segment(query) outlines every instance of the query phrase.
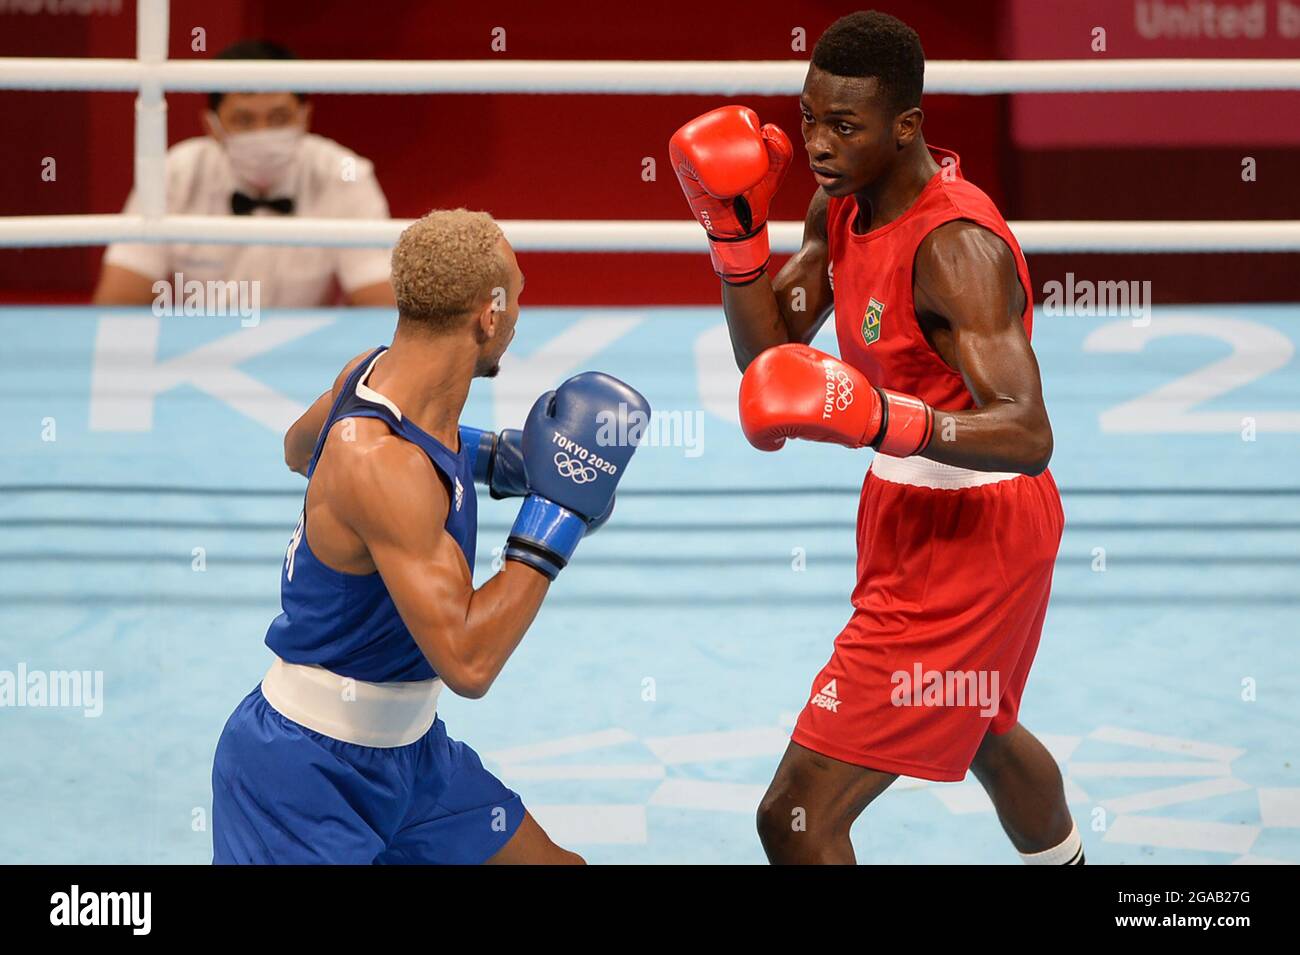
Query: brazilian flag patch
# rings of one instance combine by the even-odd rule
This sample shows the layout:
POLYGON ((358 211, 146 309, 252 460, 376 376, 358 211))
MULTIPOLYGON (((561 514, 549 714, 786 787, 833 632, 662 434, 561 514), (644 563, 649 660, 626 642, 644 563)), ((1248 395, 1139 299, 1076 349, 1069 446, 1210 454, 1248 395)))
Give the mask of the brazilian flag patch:
POLYGON ((885 305, 871 297, 862 322, 862 334, 865 345, 869 345, 877 341, 880 337, 883 312, 885 305))

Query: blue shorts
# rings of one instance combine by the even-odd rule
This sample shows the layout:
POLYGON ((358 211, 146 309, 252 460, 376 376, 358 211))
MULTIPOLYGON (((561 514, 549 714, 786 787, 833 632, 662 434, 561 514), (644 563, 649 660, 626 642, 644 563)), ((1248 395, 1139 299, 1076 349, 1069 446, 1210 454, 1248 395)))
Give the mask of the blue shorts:
POLYGON ((417 742, 394 748, 367 747, 326 737, 284 717, 267 702, 259 685, 241 702, 227 722, 217 746, 213 770, 213 864, 477 864, 486 861, 506 844, 524 819, 522 799, 487 771, 471 747, 449 738, 440 717, 417 742))

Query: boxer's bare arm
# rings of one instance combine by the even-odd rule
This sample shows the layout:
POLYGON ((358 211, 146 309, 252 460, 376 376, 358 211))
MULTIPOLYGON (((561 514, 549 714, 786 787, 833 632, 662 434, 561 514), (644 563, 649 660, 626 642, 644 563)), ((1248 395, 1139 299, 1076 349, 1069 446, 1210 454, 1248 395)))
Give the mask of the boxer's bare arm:
POLYGON ((336 460, 331 470, 330 510, 359 537, 416 643, 447 686, 462 697, 483 697, 531 624, 549 587, 549 580, 538 571, 511 560, 480 589, 474 590, 470 573, 460 548, 444 528, 450 506, 447 491, 425 454, 416 446, 390 435, 348 448, 346 465, 336 460))
POLYGON ((783 267, 775 279, 764 276, 746 286, 723 285, 723 303, 735 357, 742 372, 757 355, 768 348, 792 342, 810 343, 832 310, 833 294, 827 272, 828 257, 826 224, 827 196, 818 188, 809 204, 801 248, 783 267))
POLYGON ((284 440, 285 461, 290 470, 305 476, 317 441, 332 406, 346 378, 370 352, 364 352, 350 360, 337 377, 331 389, 318 397, 308 409, 287 431, 284 440))
POLYGON ((155 279, 130 269, 120 266, 105 264, 102 268, 100 276, 92 296, 92 304, 105 306, 124 305, 143 305, 152 303, 157 297, 157 293, 153 290, 155 279))
POLYGON ((934 436, 922 456, 942 463, 979 470, 1039 474, 1046 468, 1052 452, 1052 433, 1043 398, 1039 368, 1021 320, 1026 292, 1020 285, 1013 254, 1007 245, 990 231, 968 221, 953 221, 934 230, 918 248, 914 268, 914 296, 916 313, 935 329, 930 334, 941 356, 961 374, 978 407, 972 410, 952 412, 935 409, 934 436))

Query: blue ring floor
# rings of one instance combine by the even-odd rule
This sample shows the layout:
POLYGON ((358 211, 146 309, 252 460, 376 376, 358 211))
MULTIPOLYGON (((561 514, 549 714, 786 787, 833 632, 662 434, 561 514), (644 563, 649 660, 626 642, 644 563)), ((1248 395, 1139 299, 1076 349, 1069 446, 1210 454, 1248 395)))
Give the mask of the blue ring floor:
MULTIPOLYGON (((225 718, 270 662, 262 638, 278 607, 278 570, 305 484, 282 465, 282 428, 329 384, 346 358, 391 338, 392 313, 376 310, 271 311, 246 327, 238 318, 155 318, 146 310, 0 308, 6 374, 0 382, 0 673, 82 671, 103 674, 103 697, 80 707, 0 706, 0 862, 203 863, 210 860, 210 758, 225 718)), ((499 379, 475 383, 463 422, 483 427, 517 426, 537 393, 587 367, 618 375, 643 390, 663 417, 632 465, 610 524, 583 545, 489 695, 475 702, 444 694, 441 712, 452 735, 473 745, 560 843, 599 863, 761 863, 753 816, 797 714, 849 611, 857 493, 870 453, 796 442, 774 455, 750 449, 735 423, 735 373, 719 309, 526 309, 499 379)), ((1300 689, 1300 363, 1300 308, 1290 306, 1155 307, 1149 326, 1121 318, 1038 316, 1035 340, 1057 444, 1051 469, 1063 491, 1068 521, 1044 635, 1020 716, 1060 760, 1090 864, 1300 862, 1300 775, 1296 767, 1300 689)), ((947 784, 901 779, 864 814, 852 833, 862 863, 1018 863, 978 782, 947 784)), ((489 574, 515 507, 481 496, 478 580, 489 574)), ((834 352, 829 329, 816 344, 834 352)))

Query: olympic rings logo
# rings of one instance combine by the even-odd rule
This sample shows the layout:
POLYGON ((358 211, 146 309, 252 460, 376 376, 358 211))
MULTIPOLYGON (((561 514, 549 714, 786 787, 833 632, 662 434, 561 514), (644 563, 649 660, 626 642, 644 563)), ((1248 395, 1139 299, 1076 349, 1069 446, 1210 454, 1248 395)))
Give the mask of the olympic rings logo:
POLYGON ((836 396, 835 403, 837 410, 844 411, 853 401, 853 382, 845 372, 837 369, 835 380, 836 396))
POLYGON ((582 464, 562 451, 555 453, 554 460, 558 472, 562 477, 566 477, 581 485, 595 481, 598 475, 594 468, 582 464))

